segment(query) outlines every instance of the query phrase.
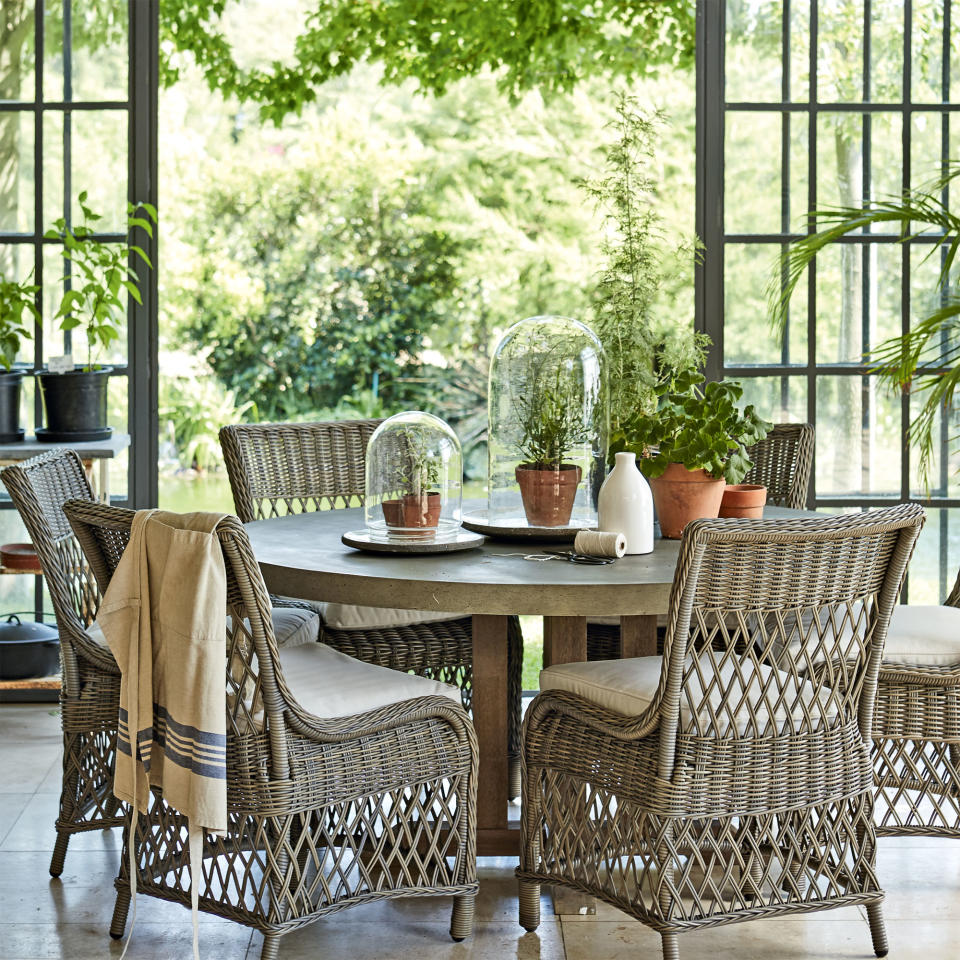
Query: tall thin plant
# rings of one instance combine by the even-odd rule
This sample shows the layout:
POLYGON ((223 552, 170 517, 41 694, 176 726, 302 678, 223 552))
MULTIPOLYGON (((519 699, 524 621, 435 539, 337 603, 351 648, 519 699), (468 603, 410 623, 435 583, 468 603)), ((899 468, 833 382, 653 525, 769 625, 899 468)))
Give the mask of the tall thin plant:
MULTIPOLYGON (((901 197, 867 201, 860 207, 832 207, 810 212, 809 221, 816 230, 792 244, 780 260, 767 290, 773 327, 781 339, 785 334, 790 299, 806 270, 824 248, 846 236, 879 227, 894 228, 900 243, 908 242, 920 235, 933 233, 940 242, 930 244, 924 261, 943 252, 938 276, 932 292, 933 307, 905 333, 887 339, 865 354, 864 359, 881 382, 896 390, 910 393, 922 401, 909 426, 909 441, 919 449, 918 470, 922 482, 928 485, 939 444, 938 417, 951 414, 960 376, 960 288, 951 276, 960 245, 960 218, 949 209, 949 186, 960 174, 960 164, 952 163, 931 183, 905 192, 901 197)), ((960 437, 953 435, 949 442, 955 443, 960 437)))

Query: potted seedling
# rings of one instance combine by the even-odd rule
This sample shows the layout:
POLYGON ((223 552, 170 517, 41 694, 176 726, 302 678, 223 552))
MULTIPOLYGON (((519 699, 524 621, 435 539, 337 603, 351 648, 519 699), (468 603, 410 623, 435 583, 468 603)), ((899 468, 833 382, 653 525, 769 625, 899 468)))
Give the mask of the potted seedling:
MULTIPOLYGON (((52 229, 46 232, 45 238, 63 242, 62 256, 70 263, 69 288, 65 290, 55 317, 65 332, 83 327, 86 336, 87 356, 84 366, 55 372, 49 368, 38 375, 45 416, 46 429, 36 431, 38 439, 61 442, 107 439, 113 430, 107 425, 107 385, 112 368, 99 362, 100 356, 119 338, 128 295, 141 304, 138 275, 130 265, 131 254, 135 254, 152 270, 152 264, 142 248, 130 243, 104 242, 96 239, 92 225, 102 218, 86 205, 87 193, 82 191, 78 199, 83 218, 83 224, 71 229, 63 218, 56 220, 52 229)), ((128 204, 127 232, 139 227, 152 237, 157 217, 155 208, 150 203, 128 204)))
POLYGON ((651 454, 640 461, 641 470, 649 478, 663 537, 679 539, 686 524, 696 517, 717 517, 726 484, 740 484, 752 465, 746 447, 763 439, 772 425, 760 418, 751 404, 740 410, 742 386, 734 381, 704 383, 704 377, 694 369, 665 374, 657 384, 658 409, 655 416, 638 418, 633 427, 638 440, 651 454))
POLYGON ((522 433, 520 449, 523 460, 515 469, 527 522, 532 526, 554 527, 564 526, 569 522, 577 490, 582 477, 581 467, 568 461, 572 450, 587 439, 587 425, 584 421, 582 398, 577 396, 570 379, 559 364, 553 374, 531 378, 527 391, 513 397, 522 433))
POLYGON ((442 495, 436 488, 440 481, 440 462, 430 448, 430 438, 425 430, 414 425, 409 425, 398 429, 394 435, 395 444, 394 457, 394 485, 398 496, 382 500, 381 504, 386 524, 389 528, 422 531, 427 534, 437 528, 442 508, 442 495))
POLYGON ((39 318, 39 312, 36 306, 36 296, 41 288, 26 281, 18 282, 0 274, 0 365, 3 369, 0 373, 0 442, 6 443, 24 440, 24 430, 19 426, 21 373, 11 369, 21 347, 21 341, 32 338, 32 333, 26 323, 39 318))

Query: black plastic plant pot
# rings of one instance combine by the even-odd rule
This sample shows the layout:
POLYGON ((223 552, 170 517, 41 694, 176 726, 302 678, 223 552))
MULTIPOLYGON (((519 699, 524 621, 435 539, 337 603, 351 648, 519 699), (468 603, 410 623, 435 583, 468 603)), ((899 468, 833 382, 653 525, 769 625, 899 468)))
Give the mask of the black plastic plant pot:
POLYGON ((37 374, 43 404, 45 427, 36 431, 37 440, 44 442, 81 442, 108 439, 112 433, 112 428, 107 425, 107 397, 110 367, 102 367, 92 371, 76 370, 64 373, 41 372, 37 374))
POLYGON ((23 442, 25 434, 19 423, 21 387, 22 374, 17 371, 0 372, 0 443, 23 442))

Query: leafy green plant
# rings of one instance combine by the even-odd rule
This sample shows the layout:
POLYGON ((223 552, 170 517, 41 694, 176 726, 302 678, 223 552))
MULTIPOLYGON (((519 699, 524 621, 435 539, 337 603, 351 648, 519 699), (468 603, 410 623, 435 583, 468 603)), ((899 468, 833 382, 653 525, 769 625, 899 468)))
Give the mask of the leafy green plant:
POLYGON ((524 462, 542 468, 558 469, 570 455, 575 446, 587 439, 587 426, 584 422, 582 398, 578 396, 569 377, 561 366, 557 365, 554 375, 546 377, 533 376, 527 391, 515 394, 513 399, 522 429, 522 437, 519 445, 524 462))
POLYGON ((400 494, 418 496, 435 490, 440 480, 440 466, 435 456, 431 453, 428 433, 424 429, 410 425, 397 432, 400 449, 396 473, 400 494))
MULTIPOLYGON (((152 265, 146 253, 140 246, 130 243, 108 243, 94 239, 95 231, 90 225, 103 218, 86 206, 87 194, 85 190, 79 194, 78 200, 84 223, 74 228, 69 227, 64 218, 56 219, 53 227, 45 233, 45 239, 62 241, 63 245, 62 255, 71 265, 70 281, 72 285, 64 293, 54 319, 60 319, 60 326, 65 332, 84 326, 88 345, 87 372, 97 369, 94 358, 120 336, 119 328, 126 311, 126 300, 121 291, 125 291, 138 303, 142 303, 138 275, 129 265, 130 253, 136 254, 152 270, 152 265)), ((149 203, 130 203, 128 207, 127 232, 139 227, 152 238, 157 216, 156 209, 149 203)))
POLYGON ((35 320, 39 320, 40 315, 36 305, 36 296, 41 288, 26 281, 20 282, 7 278, 0 272, 0 364, 9 371, 21 347, 21 340, 32 339, 32 333, 28 327, 24 326, 24 313, 30 314, 35 320))
POLYGON ((652 454, 639 460, 642 473, 651 478, 660 476, 671 463, 680 463, 689 470, 702 469, 715 478, 724 478, 730 484, 740 483, 753 464, 745 448, 763 439, 772 425, 760 417, 752 405, 748 405, 741 411, 738 405, 744 391, 739 381, 704 382, 704 377, 697 370, 684 370, 663 376, 656 388, 658 401, 656 415, 637 420, 637 440, 652 454))
POLYGON ((909 425, 909 439, 919 450, 918 469, 922 480, 928 483, 939 442, 937 424, 939 415, 951 411, 960 376, 960 290, 951 276, 960 244, 960 217, 951 212, 945 200, 948 185, 960 175, 960 164, 952 163, 945 173, 926 186, 906 191, 902 197, 869 201, 860 207, 836 207, 810 212, 810 222, 817 230, 793 243, 782 257, 767 289, 773 324, 781 337, 785 334, 788 306, 798 283, 819 252, 842 237, 883 225, 896 228, 901 244, 931 230, 943 237, 939 244, 931 244, 925 260, 944 251, 932 299, 935 306, 906 333, 885 340, 864 357, 883 383, 924 400, 909 425))
POLYGON ((658 128, 664 124, 665 116, 660 112, 645 117, 638 108, 636 99, 621 92, 617 99, 614 118, 610 125, 615 135, 605 150, 605 174, 597 178, 575 181, 603 214, 604 235, 601 246, 605 262, 595 290, 594 328, 603 344, 608 366, 610 386, 610 457, 632 445, 637 418, 648 415, 656 408, 656 358, 667 342, 673 350, 692 354, 692 362, 701 361, 707 338, 688 329, 658 330, 651 312, 665 278, 662 219, 655 208, 656 184, 649 172, 653 163, 658 128))

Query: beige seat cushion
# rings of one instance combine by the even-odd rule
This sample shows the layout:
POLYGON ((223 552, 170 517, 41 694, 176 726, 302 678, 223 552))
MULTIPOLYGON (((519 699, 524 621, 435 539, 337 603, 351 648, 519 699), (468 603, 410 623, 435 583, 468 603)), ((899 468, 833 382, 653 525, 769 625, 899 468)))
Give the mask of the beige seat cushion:
MULTIPOLYGON (((725 662, 717 675, 708 661, 702 660, 700 674, 689 676, 681 693, 680 717, 681 729, 695 730, 691 703, 700 704, 706 687, 714 719, 704 733, 716 736, 744 735, 750 723, 749 707, 753 706, 759 718, 762 712, 770 713, 762 694, 774 709, 773 719, 778 730, 790 719, 794 730, 803 719, 803 706, 812 706, 811 717, 816 728, 825 715, 828 723, 836 718, 837 710, 823 691, 819 696, 822 706, 816 706, 817 693, 810 682, 794 679, 788 674, 764 665, 754 666, 749 660, 741 666, 742 678, 736 674, 733 663, 725 662), (728 701, 728 706, 721 711, 724 690, 730 688, 739 694, 728 701), (760 684, 753 680, 758 669, 760 684), (730 708, 731 703, 739 705, 735 711, 730 708)), ((563 690, 577 695, 613 712, 629 716, 641 715, 651 705, 658 689, 662 666, 662 656, 556 665, 541 671, 540 690, 563 690)))
POLYGON ((325 625, 333 629, 378 629, 455 619, 464 615, 449 612, 425 611, 370 607, 347 604, 310 601, 311 605, 320 615, 325 625))
MULTIPOLYGON (((320 617, 315 611, 298 608, 275 607, 272 612, 275 638, 279 647, 290 647, 318 641, 320 628, 320 617)), ((94 642, 102 646, 107 646, 101 629, 95 621, 87 629, 88 634, 94 642)), ((230 630, 229 617, 227 626, 230 630)))
POLYGON ((351 716, 410 699, 432 696, 445 697, 459 705, 461 701, 460 689, 441 682, 362 662, 320 643, 286 648, 279 651, 279 660, 287 683, 299 703, 306 711, 324 719, 351 716))
POLYGON ((960 608, 937 605, 902 605, 896 607, 892 616, 883 655, 884 661, 915 665, 948 666, 960 663, 960 608))

